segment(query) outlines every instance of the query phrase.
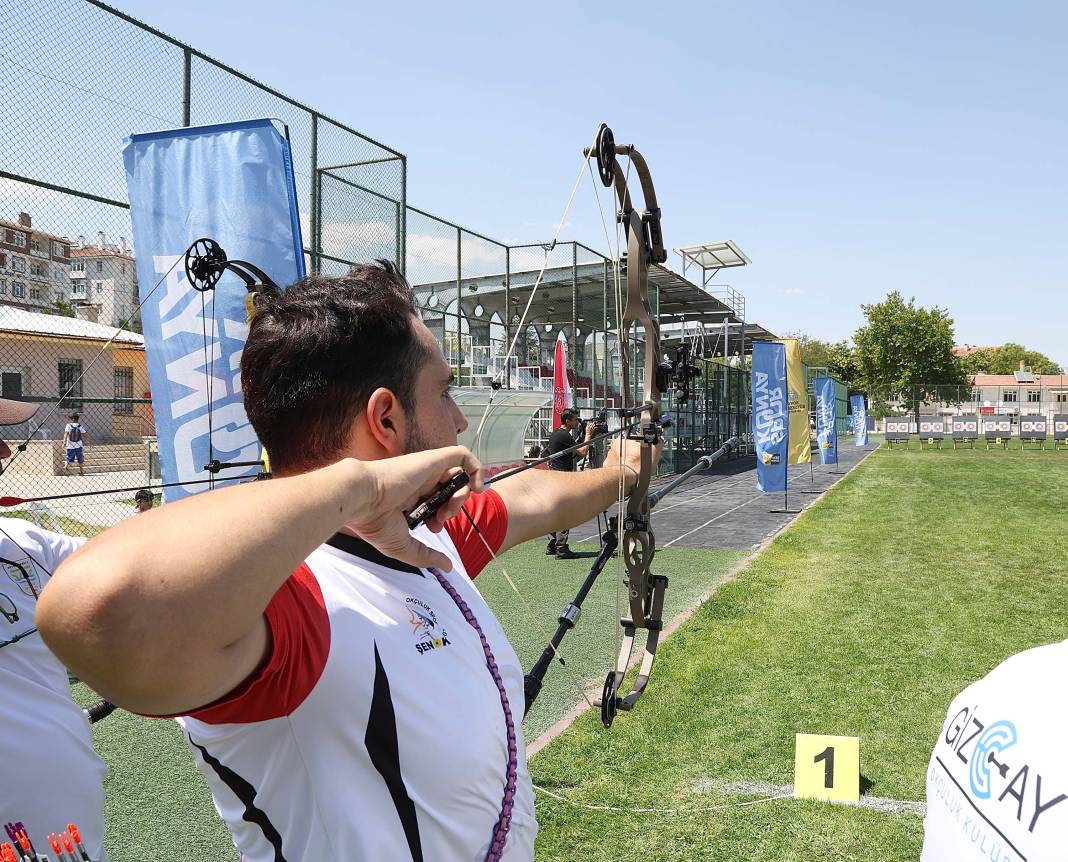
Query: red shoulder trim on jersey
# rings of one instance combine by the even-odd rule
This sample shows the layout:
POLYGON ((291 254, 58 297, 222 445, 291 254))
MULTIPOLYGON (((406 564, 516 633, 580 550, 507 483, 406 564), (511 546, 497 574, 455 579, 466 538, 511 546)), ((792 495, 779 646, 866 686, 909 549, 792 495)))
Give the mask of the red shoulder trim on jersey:
POLYGON ((320 586, 307 564, 302 564, 286 581, 273 597, 264 612, 272 641, 266 663, 237 689, 222 699, 189 714, 193 718, 212 724, 258 722, 289 715, 301 705, 318 681, 325 667, 330 645, 329 620, 320 586))
MULTIPOLYGON (((508 514, 505 504, 499 494, 491 488, 481 493, 470 495, 464 506, 495 555, 500 550, 507 532, 508 514)), ((466 516, 461 512, 446 522, 445 528, 457 549, 461 560, 470 578, 474 579, 493 558, 466 516)))

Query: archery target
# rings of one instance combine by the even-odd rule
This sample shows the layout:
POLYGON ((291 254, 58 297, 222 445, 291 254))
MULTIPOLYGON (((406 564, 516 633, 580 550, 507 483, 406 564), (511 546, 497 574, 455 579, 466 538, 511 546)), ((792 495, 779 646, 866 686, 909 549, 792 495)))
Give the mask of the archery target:
POLYGON ((910 420, 892 419, 887 419, 885 425, 885 440, 893 442, 908 441, 910 434, 910 430, 911 424, 910 420))
POLYGON ((1053 423, 1054 439, 1063 441, 1068 439, 1068 414, 1058 414, 1053 416, 1053 423))
POLYGON ((919 435, 922 440, 943 440, 945 431, 945 423, 943 419, 927 418, 921 418, 919 425, 919 435))
POLYGON ((985 417, 982 422, 984 435, 987 440, 1003 440, 1012 437, 1012 422, 1010 418, 994 417, 985 417))
POLYGON ((977 440, 979 424, 976 414, 966 414, 954 418, 952 421, 952 436, 959 440, 977 440))
POLYGON ((1047 439, 1048 431, 1048 423, 1046 417, 1035 415, 1020 417, 1020 431, 1019 435, 1021 439, 1035 441, 1043 441, 1047 439))

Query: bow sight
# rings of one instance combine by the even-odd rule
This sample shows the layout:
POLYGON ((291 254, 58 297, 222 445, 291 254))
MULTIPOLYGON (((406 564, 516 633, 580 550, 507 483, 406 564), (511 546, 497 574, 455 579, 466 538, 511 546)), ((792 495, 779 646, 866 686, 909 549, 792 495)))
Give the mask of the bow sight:
POLYGON ((693 362, 690 344, 684 343, 675 347, 671 359, 661 363, 658 370, 663 377, 662 391, 667 389, 669 385, 674 385, 675 403, 680 406, 688 404, 692 393, 692 383, 696 378, 701 376, 701 369, 693 362))

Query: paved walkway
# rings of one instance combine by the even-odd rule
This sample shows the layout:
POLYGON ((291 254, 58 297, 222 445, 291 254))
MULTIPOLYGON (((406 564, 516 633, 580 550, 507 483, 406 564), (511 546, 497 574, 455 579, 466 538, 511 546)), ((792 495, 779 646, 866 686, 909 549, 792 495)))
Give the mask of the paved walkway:
MULTIPOLYGON (((14 496, 24 498, 33 498, 67 494, 83 494, 87 492, 119 488, 138 488, 148 485, 148 475, 143 470, 94 474, 82 476, 75 473, 61 476, 47 475, 5 474, 0 477, 0 496, 14 496)), ((42 505, 55 516, 71 518, 96 527, 108 527, 133 515, 133 508, 129 503, 121 502, 132 499, 134 491, 121 491, 89 497, 78 497, 48 501, 42 505)), ((29 503, 0 509, 0 518, 14 511, 31 509, 29 503)), ((53 527, 45 518, 45 526, 53 527)))
MULTIPOLYGON (((785 527, 805 508, 878 446, 874 442, 864 448, 846 444, 839 449, 839 466, 822 467, 816 454, 810 472, 809 465, 794 465, 789 468, 789 511, 784 511, 784 497, 782 493, 764 494, 756 490, 756 456, 744 456, 713 465, 712 469, 691 479, 665 498, 652 513, 658 548, 679 547, 751 550, 785 527)), ((595 520, 572 531, 572 541, 596 541, 599 529, 595 520)), ((668 477, 653 485, 667 483, 668 477)))

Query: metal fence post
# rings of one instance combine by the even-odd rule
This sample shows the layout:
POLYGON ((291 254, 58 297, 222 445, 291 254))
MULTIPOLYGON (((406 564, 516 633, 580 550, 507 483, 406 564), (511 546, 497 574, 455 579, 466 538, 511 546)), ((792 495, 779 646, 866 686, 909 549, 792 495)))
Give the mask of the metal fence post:
POLYGON ((505 337, 506 350, 505 357, 505 388, 510 388, 511 384, 510 375, 510 363, 507 356, 507 352, 512 342, 511 304, 510 299, 510 273, 511 267, 510 254, 511 246, 505 246, 505 253, 504 309, 505 337))
POLYGON ((191 74, 192 52, 189 47, 184 47, 183 52, 183 86, 182 109, 182 123, 183 127, 189 127, 191 124, 191 74))
POLYGON ((311 115, 311 133, 310 142, 312 179, 310 195, 311 265, 312 274, 318 274, 320 270, 321 236, 320 213, 320 194, 321 176, 318 170, 317 158, 318 115, 314 111, 311 115))
POLYGON ((465 385, 461 377, 462 367, 462 339, 461 324, 462 302, 462 285, 461 281, 462 265, 462 229, 457 226, 456 233, 456 287, 457 291, 456 330, 456 379, 457 385, 465 385))
POLYGON ((572 364, 575 375, 575 387, 577 391, 579 366, 578 359, 578 298, 577 275, 577 243, 572 242, 573 253, 572 268, 572 292, 571 296, 572 302, 572 364))
POLYGON ((399 259, 398 264, 402 273, 406 275, 406 245, 407 241, 406 230, 407 202, 406 194, 407 170, 407 161, 406 156, 401 156, 401 199, 399 209, 399 244, 398 253, 399 259))

